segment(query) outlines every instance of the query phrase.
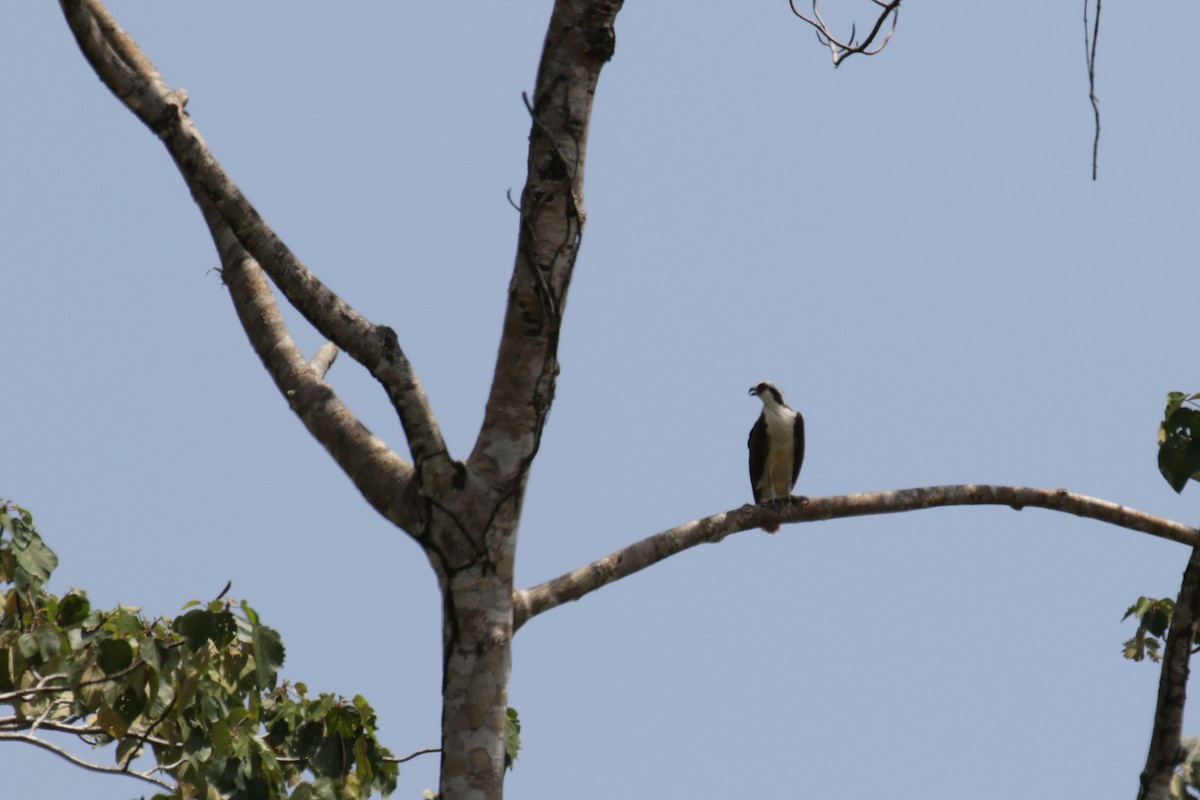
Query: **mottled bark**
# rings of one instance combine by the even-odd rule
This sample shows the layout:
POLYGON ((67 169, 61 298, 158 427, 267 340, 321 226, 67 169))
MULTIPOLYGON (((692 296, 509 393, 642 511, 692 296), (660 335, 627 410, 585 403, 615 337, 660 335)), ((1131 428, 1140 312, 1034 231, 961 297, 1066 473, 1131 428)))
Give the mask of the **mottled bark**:
POLYGON ((1138 800, 1166 800, 1171 796, 1170 789, 1175 770, 1185 757, 1181 737, 1191 653, 1200 620, 1200 547, 1195 547, 1184 573, 1164 647, 1156 711, 1145 769, 1141 775, 1138 800))
POLYGON ((592 101, 601 67, 613 54, 615 46, 614 19, 621 7, 620 0, 560 0, 555 4, 545 42, 530 111, 532 118, 527 182, 522 193, 518 245, 495 372, 480 434, 468 462, 472 469, 506 487, 521 479, 539 444, 543 422, 553 399, 558 366, 557 347, 564 306, 586 216, 583 197, 586 148, 592 101))
POLYGON ((479 437, 460 477, 463 490, 440 495, 446 505, 432 516, 430 558, 439 574, 445 605, 442 769, 440 790, 442 798, 501 798, 502 792, 507 691, 511 659, 513 575, 517 531, 530 464, 537 453, 559 370, 557 350, 568 289, 586 217, 583 195, 587 137, 594 93, 601 68, 612 56, 615 43, 613 24, 622 2, 559 0, 553 8, 529 112, 532 117, 527 181, 521 196, 518 243, 494 376, 479 437), (438 529, 444 512, 450 524, 438 529))
POLYGON ((173 90, 98 0, 60 0, 67 21, 89 63, 114 94, 162 140, 200 207, 222 259, 222 272, 246 336, 289 405, 375 508, 420 542, 438 576, 444 602, 444 663, 441 797, 445 800, 502 797, 507 693, 511 657, 513 574, 517 530, 530 464, 537 451, 558 375, 557 348, 566 298, 585 220, 583 182, 588 125, 599 71, 613 53, 619 1, 558 0, 554 5, 532 101, 528 181, 522 195, 518 244, 492 388, 475 448, 466 463, 451 459, 423 391, 391 328, 370 322, 318 280, 270 228, 217 162, 185 109, 186 94, 173 90), (411 465, 368 431, 340 401, 324 377, 338 348, 363 364, 384 387, 403 426, 413 458, 411 465), (309 362, 304 359, 284 323, 265 278, 331 343, 309 362))
POLYGON ((430 457, 442 471, 449 467, 442 438, 426 398, 391 328, 371 323, 317 279, 274 232, 217 162, 185 109, 187 100, 185 92, 171 90, 131 37, 125 33, 98 0, 60 0, 64 13, 77 42, 94 70, 115 95, 159 137, 194 192, 205 195, 245 249, 253 257, 289 301, 322 334, 365 367, 383 385, 401 421, 418 468, 430 457))

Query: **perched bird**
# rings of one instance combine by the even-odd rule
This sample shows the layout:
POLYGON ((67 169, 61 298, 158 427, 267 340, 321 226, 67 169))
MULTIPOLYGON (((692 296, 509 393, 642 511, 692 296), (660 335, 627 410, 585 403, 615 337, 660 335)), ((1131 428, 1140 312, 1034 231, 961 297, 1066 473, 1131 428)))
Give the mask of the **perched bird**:
MULTIPOLYGON (((804 457, 805 444, 803 416, 786 405, 781 391, 772 383, 764 381, 751 388, 749 394, 761 398, 763 410, 752 429, 748 440, 750 477, 755 503, 791 501, 791 490, 798 478, 804 457)), ((769 533, 778 532, 778 524, 763 527, 769 533)))

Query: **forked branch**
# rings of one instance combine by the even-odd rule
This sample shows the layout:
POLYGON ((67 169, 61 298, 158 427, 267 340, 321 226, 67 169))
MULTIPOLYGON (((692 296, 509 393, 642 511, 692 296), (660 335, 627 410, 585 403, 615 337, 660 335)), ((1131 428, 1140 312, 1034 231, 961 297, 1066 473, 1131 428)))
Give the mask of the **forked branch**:
POLYGON ((578 599, 599 588, 637 572, 682 551, 706 542, 716 543, 731 535, 774 522, 789 523, 908 511, 945 506, 974 505, 1000 505, 1019 510, 1029 505, 1089 518, 1196 547, 1200 542, 1200 530, 1107 501, 1058 489, 981 485, 951 485, 808 499, 807 503, 782 506, 750 505, 680 525, 647 538, 564 575, 531 588, 514 592, 514 630, 538 614, 564 603, 578 599))
POLYGON ((318 331, 360 363, 384 386, 405 430, 413 456, 419 466, 426 457, 445 456, 445 445, 426 398, 392 328, 371 323, 320 281, 278 237, 219 164, 186 111, 187 96, 182 90, 172 91, 136 43, 119 25, 99 0, 60 0, 64 15, 85 57, 102 81, 162 141, 195 194, 207 197, 237 238, 285 296, 318 331))
POLYGON ((255 353, 292 410, 376 510, 401 528, 411 532, 420 526, 415 511, 406 500, 406 488, 412 480, 413 468, 373 434, 351 413, 323 377, 339 350, 328 341, 308 363, 291 336, 261 267, 247 252, 211 202, 185 175, 208 225, 222 262, 222 274, 239 320, 255 353))
POLYGON ((850 36, 844 40, 836 38, 819 11, 818 0, 812 0, 811 16, 805 14, 797 8, 796 0, 788 0, 793 14, 814 27, 819 42, 830 49, 835 67, 851 55, 858 54, 869 56, 876 55, 885 48, 896 29, 900 4, 901 0, 892 0, 888 2, 881 0, 870 0, 880 8, 880 13, 866 38, 858 41, 856 26, 852 26, 850 36), (886 30, 881 42, 872 49, 872 45, 886 26, 886 30))

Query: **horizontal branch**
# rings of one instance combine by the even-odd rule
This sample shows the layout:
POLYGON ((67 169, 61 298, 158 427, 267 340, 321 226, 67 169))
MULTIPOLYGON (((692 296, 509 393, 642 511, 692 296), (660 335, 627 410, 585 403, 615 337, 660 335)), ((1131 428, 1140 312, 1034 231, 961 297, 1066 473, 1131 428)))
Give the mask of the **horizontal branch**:
POLYGON ((442 749, 439 747, 422 748, 402 757, 390 757, 382 759, 384 762, 397 764, 406 762, 414 759, 422 755, 440 753, 442 749))
MULTIPOLYGON (((0 732, 33 731, 49 731, 78 737, 83 741, 87 741, 84 737, 93 736, 97 737, 110 735, 107 730, 97 725, 81 724, 51 720, 34 720, 23 716, 11 715, 0 718, 0 732)), ((162 737, 150 735, 149 729, 140 732, 132 728, 128 734, 144 742, 170 748, 174 743, 162 737)))
POLYGON ((1200 530, 1105 500, 1057 489, 980 485, 950 485, 817 498, 784 506, 750 505, 686 523, 641 540, 587 565, 529 589, 517 590, 514 597, 514 630, 531 618, 566 602, 577 600, 590 592, 646 568, 677 553, 703 543, 719 542, 730 535, 772 523, 793 523, 963 505, 1003 505, 1019 510, 1025 507, 1037 507, 1086 517, 1195 547, 1200 543, 1200 530))

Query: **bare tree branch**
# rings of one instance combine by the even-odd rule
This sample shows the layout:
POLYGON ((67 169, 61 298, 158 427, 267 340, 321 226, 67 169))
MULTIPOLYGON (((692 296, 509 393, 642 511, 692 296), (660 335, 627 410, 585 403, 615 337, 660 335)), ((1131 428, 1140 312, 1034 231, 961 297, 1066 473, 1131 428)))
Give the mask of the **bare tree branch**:
POLYGON ((171 91, 139 47, 117 24, 99 0, 59 0, 68 23, 88 62, 115 95, 159 137, 185 177, 208 197, 240 241, 287 298, 316 329, 359 362, 384 386, 405 430, 413 456, 419 467, 427 458, 436 458, 440 469, 449 470, 445 445, 426 397, 391 327, 372 324, 317 279, 265 222, 217 162, 185 110, 186 93, 171 91))
POLYGON ((314 373, 319 379, 323 379, 334 362, 339 352, 337 346, 327 340, 318 350, 309 363, 314 373))
POLYGON ((834 36, 818 9, 818 0, 812 0, 812 17, 808 16, 797 9, 796 0, 788 0, 793 13, 814 28, 819 42, 830 49, 835 67, 851 55, 859 53, 868 56, 876 55, 886 47, 896 29, 900 4, 901 0, 892 0, 888 2, 881 0, 872 0, 881 10, 868 36, 860 42, 856 40, 856 27, 852 26, 851 35, 845 40, 840 40, 834 36), (891 21, 881 43, 872 50, 871 46, 891 16, 891 21))
MULTIPOLYGON (((51 731, 81 738, 92 736, 108 736, 108 732, 100 726, 50 720, 41 721, 36 723, 23 716, 13 715, 0 718, 0 731, 32 731, 36 730, 51 731)), ((150 735, 145 731, 144 741, 166 747, 174 746, 178 744, 161 737, 150 735)), ((134 730, 132 735, 140 735, 134 730)))
POLYGON ((376 511, 408 532, 419 530, 419 509, 409 501, 409 490, 414 469, 372 433, 345 406, 321 376, 337 352, 336 346, 328 343, 319 350, 312 363, 307 362, 289 332, 261 269, 243 247, 207 197, 194 192, 222 260, 222 273, 239 320, 253 348, 275 384, 313 437, 325 448, 376 511))
POLYGON ((57 694, 69 689, 69 676, 65 673, 53 673, 40 677, 36 685, 15 690, 8 692, 0 693, 0 704, 10 704, 18 702, 31 700, 33 696, 40 694, 57 694), (50 685, 52 681, 60 681, 65 681, 61 685, 50 685))
POLYGON ((383 761, 391 763, 404 763, 423 755, 441 752, 441 748, 435 747, 421 749, 402 757, 383 758, 383 761))
POLYGON ((559 0, 554 6, 532 99, 524 98, 531 117, 527 182, 521 195, 519 237, 496 368, 482 428, 468 463, 475 470, 503 484, 522 480, 529 461, 537 451, 544 422, 553 398, 558 371, 557 348, 565 301, 586 218, 583 197, 587 139, 593 98, 602 66, 615 54, 614 20, 622 5, 621 0, 559 0))
POLYGON ((981 485, 950 485, 809 499, 804 503, 750 505, 689 522, 649 537, 555 579, 514 593, 514 631, 533 617, 566 602, 577 600, 595 590, 635 573, 684 550, 700 544, 718 542, 730 535, 774 523, 804 522, 959 505, 1003 505, 1019 510, 1029 505, 1090 518, 1196 547, 1200 542, 1200 530, 1107 501, 1058 489, 981 485))
POLYGON ((174 791, 175 786, 169 782, 156 778, 149 774, 121 768, 101 765, 81 758, 58 746, 34 736, 24 734, 0 733, 0 741, 7 740, 24 742, 49 751, 86 770, 102 773, 129 776, 153 784, 169 791, 174 791))
POLYGON ((1145 769, 1141 775, 1138 800, 1165 800, 1172 796, 1170 790, 1176 767, 1184 760, 1185 754, 1181 739, 1190 657, 1200 621, 1200 547, 1194 547, 1183 577, 1164 647, 1156 711, 1145 769))
POLYGON ((1101 121, 1098 99, 1095 92, 1096 80, 1095 74, 1096 58, 1096 44, 1100 27, 1101 0, 1084 0, 1083 22, 1085 35, 1085 52, 1087 67, 1089 87, 1089 97, 1094 113, 1094 131, 1092 170, 1093 181, 1097 180, 1098 164, 1098 148, 1100 135, 1101 121), (1095 3, 1094 25, 1089 32, 1088 6, 1091 1, 1095 3))

